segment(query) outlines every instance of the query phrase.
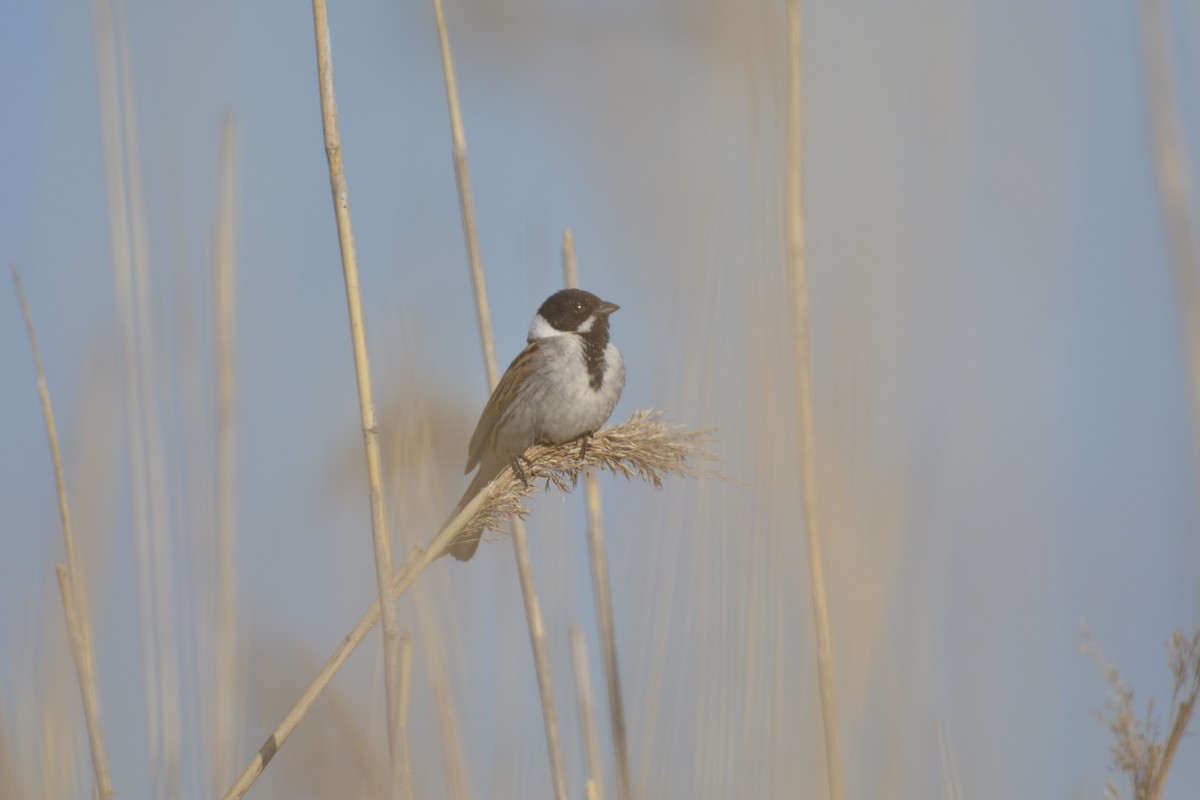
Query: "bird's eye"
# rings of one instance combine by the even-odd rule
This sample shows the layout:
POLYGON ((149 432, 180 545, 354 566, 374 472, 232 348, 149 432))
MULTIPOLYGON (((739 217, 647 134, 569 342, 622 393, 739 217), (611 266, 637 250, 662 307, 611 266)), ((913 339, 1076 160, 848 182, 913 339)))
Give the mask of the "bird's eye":
POLYGON ((578 314, 578 312, 582 312, 583 308, 582 303, 578 302, 574 304, 574 309, 578 314))

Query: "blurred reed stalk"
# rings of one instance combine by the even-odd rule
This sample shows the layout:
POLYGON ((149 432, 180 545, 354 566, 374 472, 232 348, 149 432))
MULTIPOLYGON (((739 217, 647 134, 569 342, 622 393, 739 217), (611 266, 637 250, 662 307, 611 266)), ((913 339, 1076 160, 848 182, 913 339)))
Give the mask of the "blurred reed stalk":
POLYGON ((0 700, 0 796, 7 797, 23 797, 27 794, 23 789, 21 779, 17 771, 9 720, 4 706, 0 700))
MULTIPOLYGON (((499 381, 484 277, 480 255, 470 186, 467 154, 448 35, 441 0, 433 0, 442 57, 451 125, 453 154, 463 227, 476 303, 477 316, 490 394, 499 381)), ((552 778, 558 800, 564 800, 569 797, 562 760, 549 659, 541 613, 534 582, 526 532, 522 520, 514 518, 511 525, 513 546, 528 622, 543 713, 552 778)))
POLYGON ((570 632, 571 649, 574 665, 575 686, 579 711, 579 720, 587 769, 586 788, 585 793, 587 800, 600 800, 603 796, 602 767, 593 711, 594 705, 587 663, 586 645, 582 631, 578 625, 572 625, 570 632))
POLYGON ((422 648, 425 654, 426 668, 432 688, 434 704, 437 716, 443 754, 443 763, 449 800, 465 800, 469 797, 466 764, 454 712, 453 699, 445 656, 445 649, 440 639, 441 634, 422 600, 414 597, 414 604, 420 607, 421 624, 424 634, 422 641, 435 641, 438 643, 422 648))
POLYGON ((401 793, 401 800, 411 800, 413 796, 411 758, 409 745, 408 728, 410 705, 410 696, 412 661, 412 633, 406 630, 400 641, 400 690, 398 719, 400 739, 401 793))
POLYGON ((147 464, 145 498, 149 515, 150 577, 153 599, 154 634, 159 661, 163 743, 162 780, 169 794, 182 793, 182 693, 175 614, 179 610, 174 589, 170 497, 167 485, 168 467, 164 452, 162 420, 159 393, 165 382, 159 373, 160 356, 157 346, 162 339, 155 327, 151 307, 152 279, 148 222, 140 164, 140 148, 125 2, 117 2, 116 37, 123 137, 130 215, 129 233, 132 244, 132 312, 134 317, 138 388, 144 399, 139 425, 144 426, 147 464))
POLYGON ((499 379, 493 340, 489 306, 477 234, 466 147, 451 53, 441 0, 433 0, 444 72, 452 135, 452 152, 458 190, 461 217, 468 258, 485 366, 489 387, 494 387, 499 379))
POLYGON ((427 593, 417 590, 412 601, 423 646, 422 650, 431 687, 443 752, 443 763, 449 800, 466 800, 469 796, 464 755, 458 730, 445 655, 445 645, 442 632, 435 615, 431 612, 427 593))
POLYGON ((804 245, 802 188, 802 115, 801 28, 799 0, 788 0, 787 15, 789 63, 787 125, 785 220, 797 386, 802 479, 802 489, 817 647, 818 677, 822 710, 828 787, 831 800, 844 800, 844 778, 837 717, 832 650, 820 539, 816 474, 817 467, 811 367, 811 353, 804 245))
POLYGON ((56 426, 33 323, 16 263, 10 263, 11 274, 29 339, 37 376, 37 388, 47 431, 54 472, 67 561, 67 566, 55 565, 62 598, 69 640, 81 693, 98 794, 101 800, 111 800, 113 793, 101 730, 99 703, 95 682, 93 641, 83 586, 78 568, 56 426))
MULTIPOLYGON (((630 800, 632 796, 624 710, 617 655, 610 584, 602 523, 599 484, 595 474, 589 471, 585 478, 585 493, 588 518, 587 535, 596 607, 609 701, 610 722, 616 761, 618 794, 620 800, 630 800)), ((578 288, 579 284, 577 263, 572 233, 568 228, 563 235, 563 257, 564 283, 569 288, 578 288)))
POLYGON ((1175 293, 1191 390, 1194 453, 1200 458, 1200 277, 1194 226, 1193 200, 1190 180, 1191 168, 1186 150, 1171 63, 1169 9, 1165 0, 1141 0, 1141 34, 1152 146, 1161 210, 1175 286, 1175 293))
POLYGON ((82 697, 84 702, 85 716, 96 780, 96 793, 101 800, 112 800, 113 791, 108 773, 102 737, 99 728, 98 698, 95 686, 94 670, 89 662, 92 656, 87 652, 87 637, 80 616, 81 604, 72 586, 66 567, 56 563, 56 573, 62 598, 70 647, 74 659, 82 697))
POLYGON ((934 724, 934 731, 939 757, 939 764, 944 800, 962 800, 962 792, 945 732, 945 727, 941 717, 936 717, 934 724))
POLYGON ((236 152, 236 127, 232 116, 227 115, 222 126, 220 165, 220 194, 214 256, 216 369, 216 557, 215 562, 216 620, 213 661, 214 710, 211 749, 213 787, 228 783, 232 756, 232 729, 237 696, 236 647, 237 642, 234 547, 235 537, 236 456, 234 343, 235 305, 234 257, 235 183, 237 169, 236 152))
POLYGON ((136 125, 129 78, 124 24, 116 24, 112 0, 93 0, 93 35, 96 54, 97 80, 117 312, 121 327, 125 389, 126 429, 131 476, 131 505, 138 572, 140 625, 150 770, 158 791, 178 788, 179 722, 177 689, 174 679, 174 654, 169 646, 171 600, 166 575, 158 568, 164 564, 166 518, 161 483, 161 462, 153 395, 154 381, 145 374, 154 368, 148 337, 149 321, 144 214, 141 209, 141 194, 129 185, 140 180, 136 162, 136 125))
POLYGON ((376 417, 362 314, 359 283, 338 126, 326 0, 313 0, 313 9, 323 129, 345 283, 367 468, 374 549, 379 597, 382 610, 389 749, 392 767, 391 796, 400 797, 403 778, 399 719, 400 699, 400 632, 395 601, 388 591, 392 572, 390 546, 384 502, 376 417))

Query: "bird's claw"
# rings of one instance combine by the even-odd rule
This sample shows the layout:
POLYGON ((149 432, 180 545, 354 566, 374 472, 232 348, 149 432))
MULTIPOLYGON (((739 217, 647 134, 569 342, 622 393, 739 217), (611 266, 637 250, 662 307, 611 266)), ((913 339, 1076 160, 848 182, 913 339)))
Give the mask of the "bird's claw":
POLYGON ((510 463, 515 474, 522 483, 527 489, 530 485, 522 465, 522 461, 531 465, 532 463, 524 454, 512 457, 510 463))

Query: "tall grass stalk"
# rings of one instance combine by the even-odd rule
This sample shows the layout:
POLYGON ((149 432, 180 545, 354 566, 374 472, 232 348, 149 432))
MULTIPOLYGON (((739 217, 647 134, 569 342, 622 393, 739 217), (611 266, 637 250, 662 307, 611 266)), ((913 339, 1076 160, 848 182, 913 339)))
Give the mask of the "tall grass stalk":
POLYGON ((947 800, 962 800, 962 794, 957 774, 945 732, 945 727, 941 717, 935 719, 934 731, 939 758, 939 768, 943 791, 943 797, 947 800))
POLYGON ((392 573, 390 545, 384 501, 376 417, 362 314, 358 275, 338 126, 326 0, 313 0, 313 9, 323 129, 346 291, 366 460, 376 571, 383 623, 385 674, 389 746, 392 767, 391 793, 399 798, 403 781, 399 720, 400 698, 400 633, 395 602, 388 589, 392 573))
POLYGON ((216 554, 215 565, 216 619, 213 661, 214 710, 211 749, 213 787, 228 783, 231 765, 233 720, 237 704, 237 637, 235 585, 235 532, 236 456, 234 343, 235 299, 234 264, 234 243, 236 152, 236 128, 232 117, 226 116, 222 129, 220 167, 220 195, 214 257, 216 369, 216 554))
POLYGON ((10 263, 10 270, 29 339, 37 376, 37 387, 49 441, 68 566, 57 565, 56 569, 62 597, 71 650, 74 658, 83 704, 97 788, 101 800, 110 800, 113 793, 102 736, 98 694, 96 690, 93 641, 82 581, 78 568, 56 425, 32 319, 24 293, 18 269, 15 263, 10 263))
POLYGON ((1152 147, 1160 204, 1175 288, 1175 296, 1180 322, 1191 393, 1194 452, 1200 459, 1200 265, 1193 221, 1195 217, 1190 177, 1192 173, 1184 138, 1171 64, 1169 9, 1165 0, 1140 0, 1141 35, 1152 147))
POLYGON ((789 0, 787 11, 789 66, 787 125, 785 219, 796 376, 797 381, 803 505, 808 549, 813 611, 817 643, 818 678, 822 711, 828 789, 831 800, 843 800, 845 793, 836 704, 832 650, 821 548, 816 475, 817 467, 811 367, 811 353, 804 244, 802 188, 802 107, 801 24, 798 0, 789 0))
POLYGON ((410 692, 412 667, 412 634, 407 630, 400 639, 400 691, 398 712, 400 769, 401 778, 400 791, 401 800, 412 800, 414 795, 412 777, 411 757, 409 743, 410 692))
POLYGON ((582 741, 584 745, 585 762, 587 766, 586 798, 603 798, 603 771, 594 716, 594 704, 587 662, 586 645, 582 631, 578 625, 572 625, 570 632, 571 649, 573 660, 576 692, 582 741))
POLYGON ((99 728, 98 700, 94 680, 94 671, 87 664, 91 657, 87 650, 87 638, 80 615, 81 603, 72 586, 67 568, 61 564, 56 564, 56 573, 62 599, 70 647, 75 663, 80 689, 84 702, 85 715, 95 774, 97 795, 103 800, 112 800, 113 791, 107 767, 103 742, 99 728))
POLYGON ((434 705, 437 716, 443 754, 443 764, 447 786, 446 797, 450 800, 465 800, 469 797, 466 764, 455 714, 444 643, 441 638, 441 633, 427 606, 426 600, 419 591, 414 598, 414 604, 417 608, 423 634, 422 641, 430 644, 423 648, 427 671, 432 688, 434 705))
POLYGON ((112 0, 93 0, 92 7, 97 87, 104 158, 112 262, 118 317, 120 321, 125 385, 126 434, 128 441, 133 526, 136 552, 149 765, 152 774, 157 774, 163 761, 163 708, 159 651, 156 645, 155 607, 151 558, 151 540, 146 483, 147 464, 142 425, 143 417, 136 343, 137 337, 133 306, 133 256, 130 238, 130 219, 117 71, 116 30, 112 0))
POLYGON ((467 154, 456 81, 447 29, 441 0, 433 0, 447 94, 452 138, 452 153, 456 176, 462 224, 472 281, 477 319, 489 387, 494 387, 499 379, 490 316, 490 312, 476 228, 467 154))
POLYGON ((175 612, 177 608, 172 563, 171 514, 167 484, 168 471, 163 442, 163 426, 159 395, 164 382, 159 374, 158 345, 161 339, 153 321, 149 229, 141 168, 141 154, 125 2, 116 2, 116 32, 117 75, 120 81, 121 118, 129 211, 132 277, 132 296, 126 310, 133 314, 136 389, 143 398, 138 423, 145 430, 142 439, 145 447, 144 498, 148 512, 149 580, 152 596, 153 641, 158 653, 160 702, 163 740, 162 780, 168 794, 182 793, 182 696, 175 612))
POLYGON ((458 729, 445 652, 444 628, 437 621, 436 609, 431 608, 430 593, 427 586, 413 595, 412 605, 415 615, 440 735, 443 755, 443 765, 446 778, 446 796, 451 800, 466 800, 470 796, 466 771, 466 762, 458 729))
MULTIPOLYGON (((453 154, 463 227, 476 303, 477 318, 490 392, 494 390, 499 380, 484 278, 478 243, 470 184, 468 162, 449 41, 441 0, 433 0, 443 63, 451 125, 453 154)), ((562 760, 549 657, 541 613, 534 582, 526 532, 522 520, 513 519, 511 528, 515 559, 520 580, 534 657, 544 721, 552 778, 558 800, 564 800, 569 797, 562 760)))
MULTIPOLYGON (((585 478, 585 494, 588 520, 587 531, 589 554, 596 608, 609 702, 610 724, 616 761, 618 796, 621 800, 630 800, 632 794, 624 709, 616 645, 611 593, 602 520, 599 483, 594 473, 589 471, 585 478)), ((568 288, 578 288, 579 284, 577 263, 571 230, 566 230, 562 239, 564 282, 568 288)))

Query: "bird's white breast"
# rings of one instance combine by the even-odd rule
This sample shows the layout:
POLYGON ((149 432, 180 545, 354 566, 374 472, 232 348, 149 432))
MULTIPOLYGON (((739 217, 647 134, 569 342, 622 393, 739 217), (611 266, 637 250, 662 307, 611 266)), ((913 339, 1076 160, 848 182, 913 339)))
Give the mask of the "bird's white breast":
POLYGON ((623 360, 619 350, 610 342, 605 349, 605 371, 599 389, 592 389, 584 359, 582 342, 576 334, 560 334, 542 338, 541 357, 522 390, 521 402, 514 404, 513 412, 525 417, 517 427, 532 431, 535 441, 562 443, 594 431, 607 421, 620 396, 625 380, 623 360))

